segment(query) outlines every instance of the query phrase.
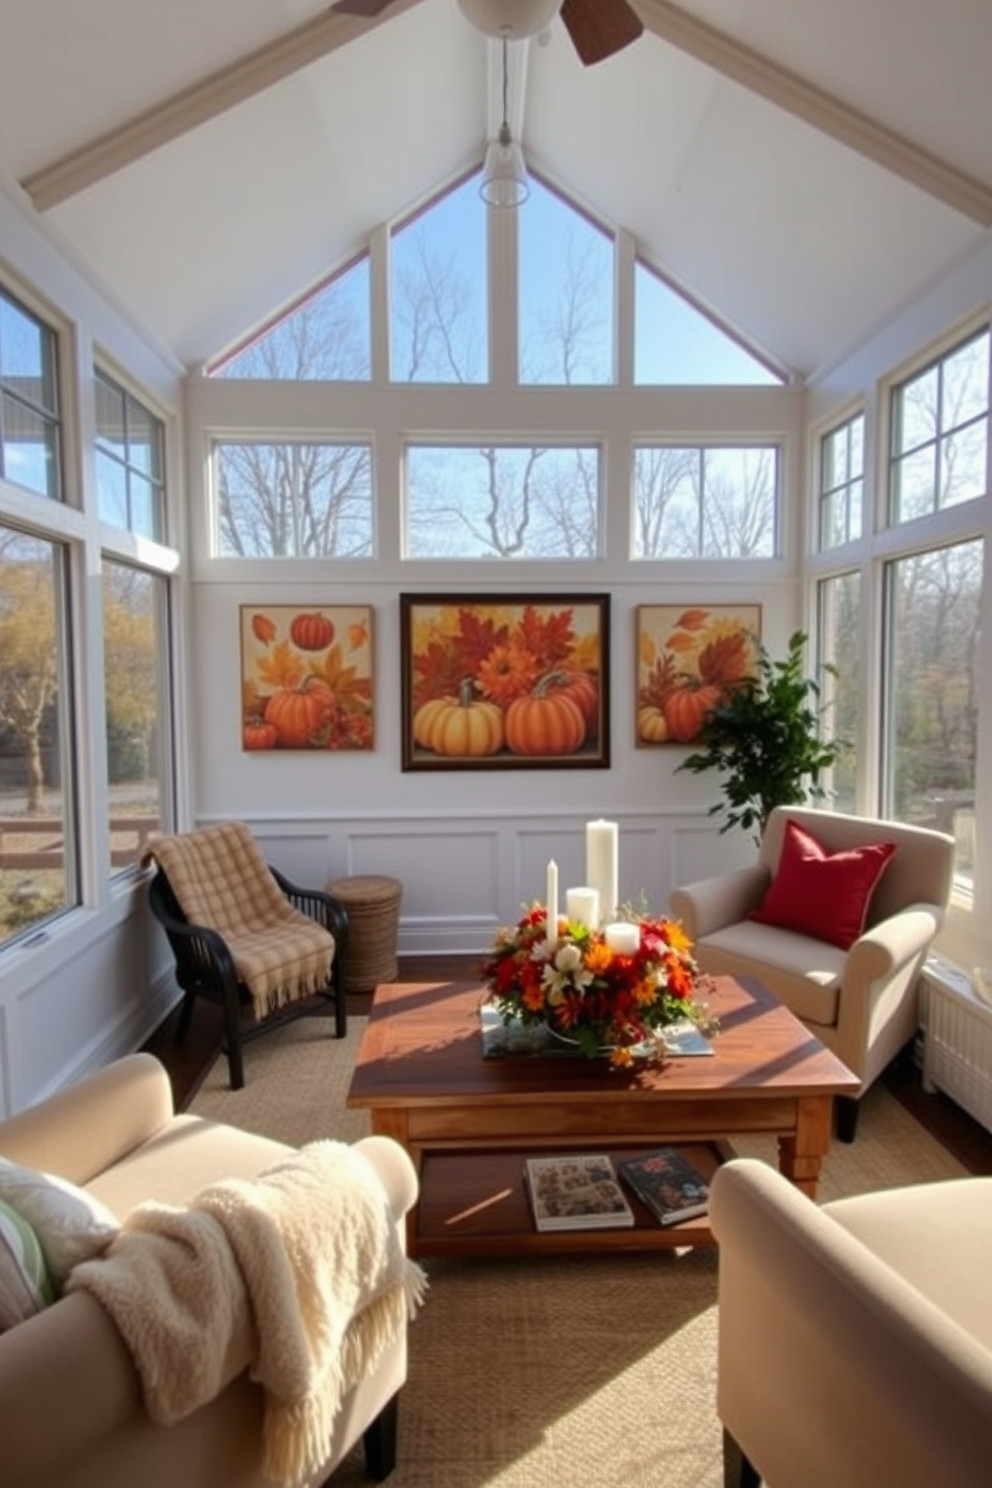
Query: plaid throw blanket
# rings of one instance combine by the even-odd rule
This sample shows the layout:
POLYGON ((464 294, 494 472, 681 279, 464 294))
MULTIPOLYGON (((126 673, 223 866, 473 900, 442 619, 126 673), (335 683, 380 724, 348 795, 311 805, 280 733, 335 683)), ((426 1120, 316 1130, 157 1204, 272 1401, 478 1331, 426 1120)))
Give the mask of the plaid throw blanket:
POLYGON ((239 978, 250 990, 255 1018, 260 1018, 289 1002, 308 996, 326 987, 336 944, 330 932, 289 903, 272 875, 248 827, 234 821, 172 836, 150 838, 142 861, 154 860, 161 866, 186 917, 192 923, 216 930, 225 940, 234 959, 239 978))
POLYGON ((383 1351, 422 1303, 428 1280, 418 1265, 407 1257, 381 1181, 359 1149, 326 1139, 287 1154, 253 1180, 227 1179, 202 1190, 186 1209, 148 1200, 130 1213, 115 1241, 101 1258, 76 1266, 65 1290, 88 1290, 111 1316, 135 1360, 149 1417, 166 1427, 204 1406, 246 1367, 264 1392, 262 1472, 285 1488, 308 1482, 326 1458, 333 1426, 343 1395, 372 1371, 383 1351))

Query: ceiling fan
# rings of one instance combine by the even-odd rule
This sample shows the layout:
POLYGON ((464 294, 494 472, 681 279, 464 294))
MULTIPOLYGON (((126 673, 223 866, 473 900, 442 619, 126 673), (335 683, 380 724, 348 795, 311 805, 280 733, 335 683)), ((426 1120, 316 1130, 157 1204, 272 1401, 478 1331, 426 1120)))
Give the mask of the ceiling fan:
MULTIPOLYGON (((558 12, 582 63, 588 66, 610 57, 638 38, 643 30, 642 22, 627 0, 457 0, 459 7, 473 26, 485 35, 510 40, 524 39, 543 30, 558 12)), ((336 0, 330 10, 371 19, 388 9, 393 0, 336 0)))

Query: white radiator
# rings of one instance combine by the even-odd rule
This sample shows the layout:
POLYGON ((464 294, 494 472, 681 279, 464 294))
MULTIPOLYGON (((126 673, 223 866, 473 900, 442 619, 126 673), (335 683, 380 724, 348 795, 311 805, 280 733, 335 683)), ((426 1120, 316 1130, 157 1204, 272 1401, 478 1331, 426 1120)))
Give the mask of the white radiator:
POLYGON ((937 957, 929 957, 923 975, 924 1029, 923 1086, 926 1091, 942 1090, 985 1127, 992 1132, 992 1006, 977 995, 966 972, 937 957))

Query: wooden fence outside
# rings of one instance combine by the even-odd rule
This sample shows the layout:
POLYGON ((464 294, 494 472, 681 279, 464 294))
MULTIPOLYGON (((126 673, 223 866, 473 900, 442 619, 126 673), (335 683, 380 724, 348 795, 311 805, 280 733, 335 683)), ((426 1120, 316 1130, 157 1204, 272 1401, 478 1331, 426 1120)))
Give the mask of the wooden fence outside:
MULTIPOLYGON (((47 869, 63 870, 64 865, 64 838, 62 820, 50 817, 0 817, 0 869, 42 870, 47 869), (29 846, 22 839, 44 839, 29 846)), ((160 817, 156 815, 123 815, 110 817, 112 868, 121 868, 136 864, 139 849, 147 833, 160 827, 160 817)))

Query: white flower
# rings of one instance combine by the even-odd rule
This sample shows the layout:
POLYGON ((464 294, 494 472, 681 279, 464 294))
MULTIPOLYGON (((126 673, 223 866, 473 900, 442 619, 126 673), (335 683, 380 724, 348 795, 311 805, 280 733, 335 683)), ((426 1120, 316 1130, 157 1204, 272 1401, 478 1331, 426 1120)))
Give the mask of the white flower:
POLYGON ((584 993, 585 988, 594 980, 593 974, 584 967, 580 953, 578 957, 578 965, 574 967, 568 966, 556 970, 561 954, 560 951, 553 964, 545 965, 542 977, 542 985, 548 995, 548 1001, 553 1004, 560 1002, 564 991, 568 989, 584 993))
POLYGON ((536 941, 532 947, 529 959, 536 962, 549 961, 551 953, 547 939, 536 941))
POLYGON ((559 972, 568 975, 578 970, 583 965, 583 955, 578 946, 570 942, 566 942, 559 947, 554 956, 554 965, 559 972))

